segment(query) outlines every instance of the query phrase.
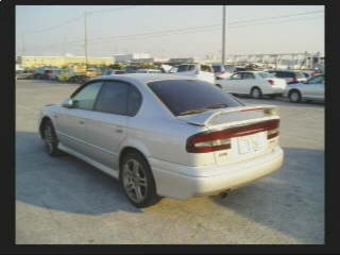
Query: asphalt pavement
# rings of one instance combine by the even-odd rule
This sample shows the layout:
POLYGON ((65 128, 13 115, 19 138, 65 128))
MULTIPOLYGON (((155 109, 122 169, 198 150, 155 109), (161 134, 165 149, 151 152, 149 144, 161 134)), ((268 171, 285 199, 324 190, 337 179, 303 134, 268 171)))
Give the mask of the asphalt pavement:
POLYGON ((17 80, 16 88, 16 244, 23 244, 324 244, 324 224, 324 105, 319 103, 308 103, 294 104, 281 99, 264 99, 258 100, 242 97, 241 100, 248 104, 271 104, 279 106, 281 118, 281 134, 280 141, 285 153, 284 165, 281 170, 250 185, 234 191, 226 198, 195 198, 183 201, 165 198, 153 207, 142 209, 138 209, 132 206, 125 197, 118 181, 76 158, 67 155, 57 158, 49 157, 45 151, 45 147, 37 132, 39 111, 43 105, 60 102, 69 96, 79 85, 53 82, 28 80, 17 80))

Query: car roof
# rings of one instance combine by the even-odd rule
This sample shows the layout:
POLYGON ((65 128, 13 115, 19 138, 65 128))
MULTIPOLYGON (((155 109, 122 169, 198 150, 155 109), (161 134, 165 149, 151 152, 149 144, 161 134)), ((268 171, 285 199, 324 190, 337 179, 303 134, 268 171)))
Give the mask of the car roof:
POLYGON ((173 80, 197 80, 197 79, 190 77, 171 74, 159 73, 161 74, 140 73, 127 73, 129 74, 110 75, 106 75, 98 76, 92 79, 91 80, 91 81, 98 80, 114 80, 118 78, 119 80, 129 82, 135 83, 137 82, 141 83, 146 84, 150 82, 160 81, 173 80))

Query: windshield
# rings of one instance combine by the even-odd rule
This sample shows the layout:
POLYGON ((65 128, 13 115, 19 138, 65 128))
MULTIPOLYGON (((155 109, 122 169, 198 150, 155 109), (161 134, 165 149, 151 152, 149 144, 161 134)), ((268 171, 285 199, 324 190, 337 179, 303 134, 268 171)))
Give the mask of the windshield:
POLYGON ((220 65, 214 65, 213 67, 212 65, 214 72, 221 72, 222 69, 220 65))
POLYGON ((199 113, 211 109, 238 106, 243 104, 234 99, 228 94, 223 92, 219 89, 208 82, 197 80, 169 80, 167 81, 162 81, 152 82, 147 85, 175 116, 182 115, 199 113))
POLYGON ((275 76, 273 74, 265 72, 259 72, 258 75, 263 78, 275 78, 275 76))

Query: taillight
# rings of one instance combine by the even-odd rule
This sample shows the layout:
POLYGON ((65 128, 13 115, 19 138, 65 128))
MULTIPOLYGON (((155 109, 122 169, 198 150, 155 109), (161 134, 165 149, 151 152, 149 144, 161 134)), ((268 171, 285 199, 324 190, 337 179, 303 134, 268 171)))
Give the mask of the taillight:
POLYGON ((207 131, 192 136, 187 139, 186 148, 187 152, 194 153, 204 153, 222 150, 231 149, 231 138, 249 135, 254 134, 260 132, 267 131, 267 139, 271 139, 279 135, 279 119, 272 120, 258 123, 245 126, 231 128, 220 131, 211 132, 207 131))
POLYGON ((275 85, 275 82, 272 80, 268 80, 268 81, 271 85, 275 85))

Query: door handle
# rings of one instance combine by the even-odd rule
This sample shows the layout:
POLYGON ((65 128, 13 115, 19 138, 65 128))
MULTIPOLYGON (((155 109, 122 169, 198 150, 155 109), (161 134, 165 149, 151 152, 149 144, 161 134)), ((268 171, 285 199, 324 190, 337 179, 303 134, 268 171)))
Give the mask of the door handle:
POLYGON ((124 131, 121 129, 116 129, 115 131, 118 133, 122 133, 124 131))
POLYGON ((53 115, 54 118, 58 118, 58 116, 57 115, 53 115))
POLYGON ((79 121, 79 124, 84 124, 84 121, 79 121))

